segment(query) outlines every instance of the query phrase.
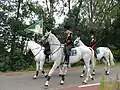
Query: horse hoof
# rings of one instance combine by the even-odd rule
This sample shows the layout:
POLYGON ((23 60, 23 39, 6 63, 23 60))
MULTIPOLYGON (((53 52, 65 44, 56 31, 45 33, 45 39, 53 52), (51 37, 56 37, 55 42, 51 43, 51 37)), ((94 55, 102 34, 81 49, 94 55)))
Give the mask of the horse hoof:
POLYGON ((91 79, 92 80, 94 80, 93 76, 91 79))
POLYGON ((60 83, 60 85, 63 85, 63 83, 60 83))
POLYGON ((63 85, 64 83, 64 81, 62 81, 61 80, 60 85, 63 85))
POLYGON ((88 83, 84 81, 83 84, 87 84, 88 83))
POLYGON ((95 72, 94 73, 93 71, 92 76, 95 76, 95 72))
POLYGON ((33 75, 33 79, 37 79, 37 78, 36 74, 34 77, 33 75))
POLYGON ((104 74, 107 75, 109 75, 109 73, 104 74))
POLYGON ((48 87, 50 85, 45 85, 43 86, 48 87))
POLYGON ((46 87, 50 86, 49 85, 49 82, 48 84, 49 81, 45 81, 47 82, 43 85, 46 87))
POLYGON ((105 71, 105 75, 109 75, 109 72, 107 71, 105 71))
POLYGON ((33 77, 33 79, 38 79, 35 77, 33 77))
POLYGON ((34 78, 32 79, 38 79, 36 78, 32 77, 34 78))
POLYGON ((80 76, 80 78, 83 78, 83 76, 80 76))
POLYGON ((83 75, 80 75, 80 78, 83 78, 83 75))

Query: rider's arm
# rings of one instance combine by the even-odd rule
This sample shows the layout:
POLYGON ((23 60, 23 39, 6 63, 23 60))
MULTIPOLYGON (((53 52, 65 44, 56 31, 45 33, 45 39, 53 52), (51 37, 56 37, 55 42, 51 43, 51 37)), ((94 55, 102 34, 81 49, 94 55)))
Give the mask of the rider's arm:
POLYGON ((67 42, 67 45, 70 45, 72 43, 72 39, 69 35, 67 42))

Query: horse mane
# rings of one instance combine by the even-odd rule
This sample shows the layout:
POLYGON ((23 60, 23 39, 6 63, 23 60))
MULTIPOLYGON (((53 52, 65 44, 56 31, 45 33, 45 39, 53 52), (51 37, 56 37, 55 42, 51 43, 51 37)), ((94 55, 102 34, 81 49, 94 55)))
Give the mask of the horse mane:
POLYGON ((34 41, 31 40, 29 41, 28 42, 33 44, 38 47, 40 47, 42 46, 34 41))
POLYGON ((86 46, 82 41, 80 38, 79 40, 82 44, 86 46))
POLYGON ((82 45, 86 46, 79 37, 75 40, 78 40, 81 47, 81 45, 82 45))
POLYGON ((53 34, 52 33, 50 34, 51 36, 52 37, 56 40, 59 45, 60 43, 60 42, 57 37, 53 34))

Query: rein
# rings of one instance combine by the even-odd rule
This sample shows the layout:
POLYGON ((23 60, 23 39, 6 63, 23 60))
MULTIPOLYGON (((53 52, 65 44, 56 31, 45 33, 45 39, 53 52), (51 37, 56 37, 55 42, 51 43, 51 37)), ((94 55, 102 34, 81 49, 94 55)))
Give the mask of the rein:
POLYGON ((41 48, 39 47, 35 48, 30 50, 32 51, 40 48, 39 52, 33 56, 37 56, 42 49, 42 46, 41 48))
MULTIPOLYGON (((61 47, 61 43, 59 44, 48 44, 51 45, 60 45, 60 47, 59 48, 54 50, 53 53, 50 54, 52 55, 58 51, 61 47)), ((50 34, 49 35, 45 37, 45 41, 46 41, 50 34)))
POLYGON ((36 47, 38 48, 31 49, 32 51, 36 49, 39 49, 41 47, 36 47))
POLYGON ((61 47, 61 44, 49 44, 52 45, 60 45, 60 47, 53 52, 52 55, 58 51, 61 47))
MULTIPOLYGON (((61 47, 61 44, 49 44, 52 45, 60 45, 61 47)), ((63 43, 63 45, 64 45, 64 44, 63 43)))

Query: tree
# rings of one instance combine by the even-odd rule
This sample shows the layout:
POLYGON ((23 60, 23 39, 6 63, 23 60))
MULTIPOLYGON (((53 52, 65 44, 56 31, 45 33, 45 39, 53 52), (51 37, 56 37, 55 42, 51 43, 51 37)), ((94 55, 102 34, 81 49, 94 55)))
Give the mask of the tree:
POLYGON ((112 24, 112 33, 111 31, 112 34, 110 35, 114 36, 111 41, 112 42, 110 43, 115 45, 115 47, 120 48, 120 5, 117 5, 119 6, 115 8, 116 12, 113 12, 116 14, 116 18, 115 16, 113 23, 112 24))
POLYGON ((5 71, 8 69, 5 67, 9 67, 9 70, 17 70, 22 69, 30 66, 28 65, 33 62, 31 61, 33 60, 27 62, 28 59, 26 60, 23 59, 25 58, 22 52, 24 40, 27 38, 25 37, 32 38, 32 34, 28 33, 27 34, 24 30, 27 26, 25 22, 26 19, 31 19, 30 23, 34 23, 36 21, 32 19, 36 17, 37 15, 39 19, 41 19, 40 16, 39 12, 40 14, 43 10, 42 11, 42 6, 35 6, 34 2, 33 4, 32 2, 30 6, 28 2, 22 2, 22 0, 16 1, 18 0, 11 0, 11 2, 7 1, 3 2, 0 2, 0 6, 1 10, 0 15, 1 15, 0 20, 1 36, 0 41, 2 44, 0 46, 2 47, 1 50, 2 52, 3 50, 2 56, 0 57, 2 65, 1 63, 0 68, 1 66, 3 70, 1 71, 5 71), (34 7, 31 8, 31 6, 32 6, 34 7))

